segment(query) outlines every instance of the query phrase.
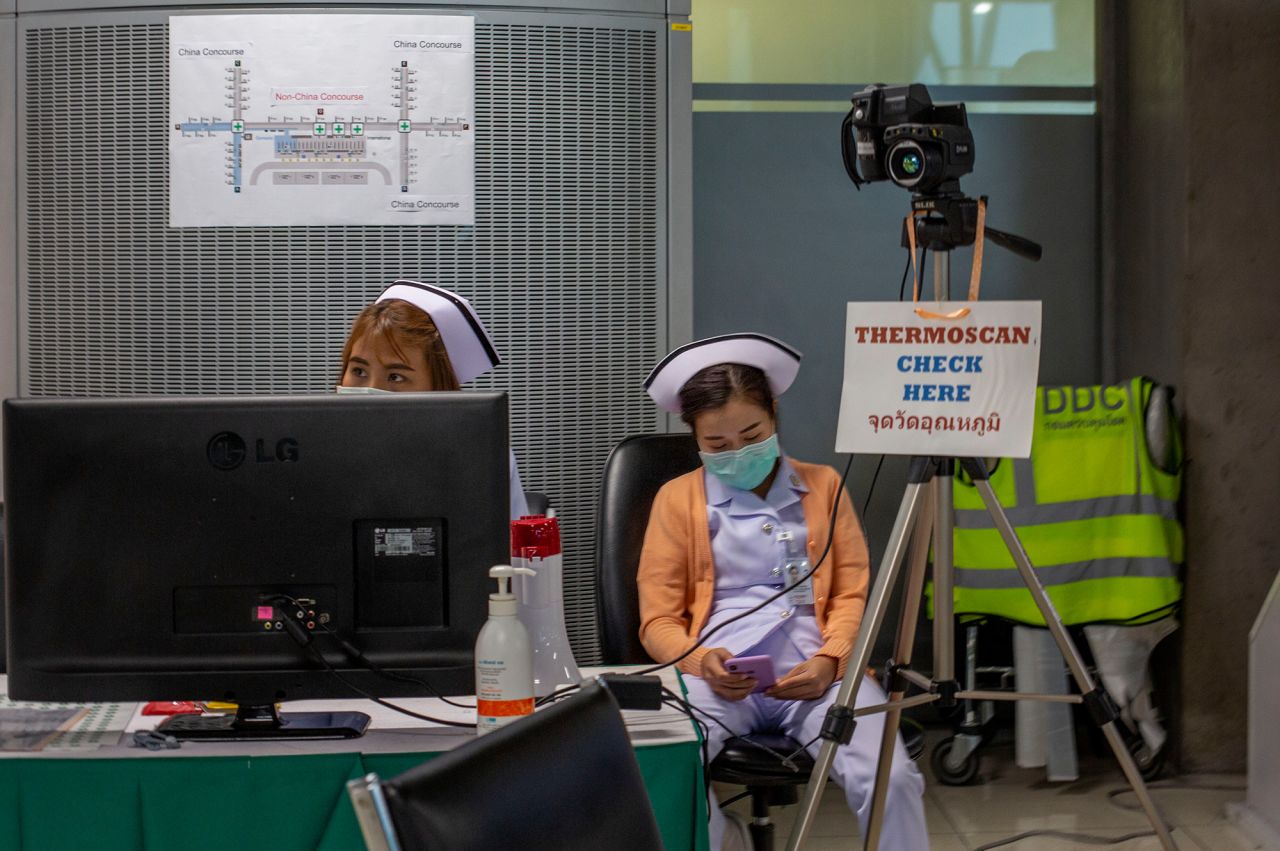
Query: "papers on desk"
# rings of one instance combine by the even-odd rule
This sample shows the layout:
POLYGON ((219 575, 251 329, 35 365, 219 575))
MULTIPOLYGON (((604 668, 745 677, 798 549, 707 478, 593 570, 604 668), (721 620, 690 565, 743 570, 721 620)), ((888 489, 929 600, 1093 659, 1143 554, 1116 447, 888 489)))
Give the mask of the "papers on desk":
POLYGON ((9 706, 0 709, 0 751, 38 751, 44 748, 53 737, 70 729, 88 713, 87 708, 38 709, 9 706))
POLYGON ((46 746, 46 751, 83 751, 115 746, 119 743, 124 731, 138 704, 118 703, 99 703, 88 705, 86 715, 72 728, 56 735, 46 746))
POLYGON ((91 704, 15 701, 7 697, 7 677, 0 676, 0 750, 88 751, 117 745, 138 704, 100 703, 91 704), (53 725, 47 736, 37 737, 37 731, 53 725), (55 715, 60 715, 63 720, 54 726, 55 715), (26 714, 31 712, 53 714, 39 715, 26 714), (37 746, 20 746, 32 744, 38 738, 37 746), (11 740, 8 735, 9 730, 14 734, 11 740))
POLYGON ((0 750, 22 750, 26 751, 41 750, 56 736, 75 726, 88 713, 88 709, 23 709, 11 707, 0 710, 0 750))

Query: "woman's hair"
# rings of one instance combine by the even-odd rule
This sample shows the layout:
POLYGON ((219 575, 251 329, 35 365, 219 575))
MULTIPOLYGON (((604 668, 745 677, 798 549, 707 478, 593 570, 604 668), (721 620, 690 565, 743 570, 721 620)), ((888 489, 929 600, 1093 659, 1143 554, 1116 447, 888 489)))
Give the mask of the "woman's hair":
POLYGON ((389 299, 370 304, 357 315, 343 349, 339 378, 339 384, 345 374, 355 342, 369 336, 380 336, 386 340, 399 357, 407 361, 406 350, 421 350, 424 354, 434 390, 459 390, 460 386, 444 343, 434 322, 425 311, 402 299, 389 299))
POLYGON ((703 412, 720 408, 737 396, 763 407, 773 417, 774 409, 774 397, 764 372, 756 367, 734 363, 722 363, 702 369, 686 382, 679 392, 682 421, 692 429, 696 417, 703 412))

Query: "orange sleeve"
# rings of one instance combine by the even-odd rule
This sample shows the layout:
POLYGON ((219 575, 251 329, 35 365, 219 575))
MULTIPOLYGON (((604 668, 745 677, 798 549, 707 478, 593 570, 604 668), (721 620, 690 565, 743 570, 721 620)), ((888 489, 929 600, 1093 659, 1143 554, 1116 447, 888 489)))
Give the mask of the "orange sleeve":
MULTIPOLYGON (((691 635, 690 590, 692 586, 689 574, 693 567, 689 563, 691 519, 677 491, 678 480, 664 485, 655 497, 641 553, 637 579, 640 613, 640 641, 653 659, 659 662, 668 662, 678 657, 696 642, 691 635)), ((701 661, 706 649, 701 647, 677 666, 684 672, 696 675, 701 673, 701 661)))
POLYGON ((864 535, 847 494, 839 485, 839 478, 832 469, 827 509, 829 513, 833 500, 840 499, 831 549, 827 557, 830 563, 832 583, 822 628, 824 643, 817 655, 831 656, 838 661, 837 677, 843 677, 863 617, 868 593, 869 577, 869 554, 864 535))

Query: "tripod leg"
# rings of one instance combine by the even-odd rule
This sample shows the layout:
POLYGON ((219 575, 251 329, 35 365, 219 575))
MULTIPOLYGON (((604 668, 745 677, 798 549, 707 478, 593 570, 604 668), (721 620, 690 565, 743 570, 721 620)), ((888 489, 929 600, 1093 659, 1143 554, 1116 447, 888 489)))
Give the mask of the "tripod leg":
POLYGON ((1139 771, 1115 724, 1119 713, 1109 695, 1094 682, 1038 577, 1012 525, 982 470, 982 476, 974 475, 974 482, 989 513, 1043 617, 1084 697, 1084 702, 1109 743, 1126 777, 1165 851, 1176 851, 1177 847, 1143 780, 1139 771))
MULTIPOLYGON (((788 844, 789 851, 798 851, 807 839, 838 745, 848 743, 848 737, 839 742, 842 732, 852 733, 852 713, 858 688, 870 659, 877 635, 881 627, 913 523, 918 519, 925 483, 913 474, 911 483, 907 485, 892 532, 864 612, 864 616, 835 701, 830 709, 823 727, 823 741, 788 844), (840 727, 840 731, 829 731, 829 725, 840 727)), ((927 459, 914 459, 913 463, 927 464, 927 459)))
POLYGON ((955 676, 953 539, 952 532, 954 527, 953 494, 954 463, 947 459, 933 483, 934 537, 934 621, 933 625, 934 655, 934 680, 943 686, 940 707, 951 708, 956 688, 955 676))
MULTIPOLYGON (((909 667, 912 659, 919 608, 923 595, 932 526, 930 512, 938 481, 936 477, 931 484, 912 532, 907 579, 902 598, 902 609, 891 664, 909 667)), ((868 851, 877 850, 883 823, 885 801, 902 710, 890 709, 886 714, 875 776, 875 782, 864 847, 868 851)), ((890 670, 886 690, 889 702, 901 701, 907 688, 906 682, 890 670)))

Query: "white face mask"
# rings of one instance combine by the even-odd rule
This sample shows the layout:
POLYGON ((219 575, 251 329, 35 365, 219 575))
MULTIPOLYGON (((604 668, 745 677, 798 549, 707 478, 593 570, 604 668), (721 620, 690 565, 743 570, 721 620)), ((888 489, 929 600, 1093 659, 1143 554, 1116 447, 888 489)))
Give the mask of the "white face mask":
POLYGON ((392 391, 374 387, 350 387, 340 385, 336 387, 336 392, 341 395, 346 394, 361 394, 366 395, 395 393, 392 391))

